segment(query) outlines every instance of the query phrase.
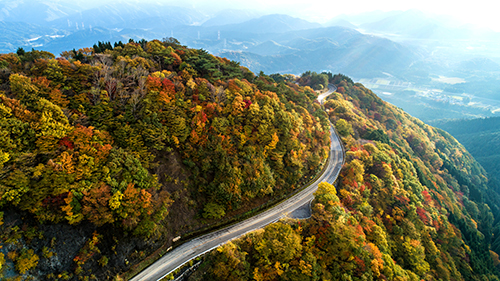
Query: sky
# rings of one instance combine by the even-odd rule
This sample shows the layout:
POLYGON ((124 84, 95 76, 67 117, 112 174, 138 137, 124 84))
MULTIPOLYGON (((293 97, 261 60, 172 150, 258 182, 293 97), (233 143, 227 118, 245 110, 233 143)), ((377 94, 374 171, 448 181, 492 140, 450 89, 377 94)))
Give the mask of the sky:
POLYGON ((407 1, 403 0, 350 0, 344 1, 330 0, 326 1, 312 0, 204 0, 157 0, 157 1, 180 5, 189 5, 193 7, 201 7, 207 9, 235 8, 242 9, 251 9, 268 13, 284 13, 312 21, 323 23, 337 15, 344 14, 353 14, 379 10, 383 11, 417 9, 421 11, 438 15, 450 15, 466 23, 472 23, 484 27, 488 27, 500 33, 500 16, 499 16, 496 2, 489 0, 480 0, 470 1, 458 0, 454 1, 432 0, 407 1))

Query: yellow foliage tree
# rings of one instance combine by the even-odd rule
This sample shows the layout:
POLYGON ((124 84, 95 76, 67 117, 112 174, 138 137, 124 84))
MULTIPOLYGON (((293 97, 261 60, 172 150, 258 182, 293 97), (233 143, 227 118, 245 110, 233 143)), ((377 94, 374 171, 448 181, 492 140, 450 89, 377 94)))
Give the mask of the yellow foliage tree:
POLYGON ((31 269, 37 266, 39 258, 38 255, 35 254, 33 249, 28 249, 30 250, 23 250, 20 256, 17 258, 15 266, 16 269, 19 273, 24 274, 31 269))

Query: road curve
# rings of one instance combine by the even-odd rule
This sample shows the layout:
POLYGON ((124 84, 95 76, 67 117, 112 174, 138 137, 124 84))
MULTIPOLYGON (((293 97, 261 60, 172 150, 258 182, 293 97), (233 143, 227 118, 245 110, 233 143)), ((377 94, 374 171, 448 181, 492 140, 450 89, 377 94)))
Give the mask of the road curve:
MULTIPOLYGON (((231 240, 272 223, 277 221, 293 211, 314 199, 314 194, 320 182, 334 183, 338 176, 344 161, 344 153, 342 148, 340 139, 330 124, 330 135, 331 141, 330 156, 323 174, 312 184, 285 201, 274 207, 255 216, 243 221, 225 228, 191 240, 177 247, 166 254, 161 258, 131 279, 133 281, 154 281, 159 280, 187 262, 231 240)), ((318 100, 321 104, 325 98, 336 90, 335 86, 329 84, 329 91, 318 96, 318 100)))

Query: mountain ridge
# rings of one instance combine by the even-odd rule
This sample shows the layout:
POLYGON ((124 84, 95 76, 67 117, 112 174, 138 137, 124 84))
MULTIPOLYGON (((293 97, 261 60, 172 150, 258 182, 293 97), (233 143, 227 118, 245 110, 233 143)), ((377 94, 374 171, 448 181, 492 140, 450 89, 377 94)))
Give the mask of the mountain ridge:
POLYGON ((499 250, 493 216, 500 215, 499 194, 488 189, 483 170, 457 141, 444 131, 429 126, 381 100, 362 85, 343 75, 334 75, 329 78, 339 89, 324 105, 343 140, 348 155, 337 187, 323 182, 316 193, 311 218, 304 220, 285 219, 226 244, 206 256, 198 270, 187 280, 249 280, 261 278, 272 280, 300 279, 309 280, 324 278, 339 280, 418 280, 423 279, 462 280, 498 280, 497 254, 490 249, 499 250), (460 165, 460 172, 455 165, 460 165))
POLYGON ((52 53, 34 50, 0 55, 0 136, 0 244, 0 278, 21 277, 47 279, 111 278, 122 274, 151 254, 156 255, 172 246, 174 237, 194 234, 206 228, 211 228, 293 192, 319 171, 328 154, 329 128, 326 116, 319 106, 312 101, 317 97, 312 89, 292 84, 279 86, 266 78, 257 76, 236 62, 214 56, 203 50, 190 49, 172 39, 163 41, 131 41, 120 46, 102 45, 102 49, 80 53, 69 51, 56 59, 52 53), (73 247, 64 247, 65 243, 72 243, 73 247))

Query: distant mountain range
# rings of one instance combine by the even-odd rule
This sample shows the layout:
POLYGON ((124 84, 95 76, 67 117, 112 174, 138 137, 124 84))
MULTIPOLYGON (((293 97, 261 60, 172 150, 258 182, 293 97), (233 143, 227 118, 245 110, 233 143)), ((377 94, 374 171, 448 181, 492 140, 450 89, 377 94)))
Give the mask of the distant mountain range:
POLYGON ((78 13, 82 8, 72 2, 63 3, 59 1, 49 1, 27 0, 6 1, 0 1, 0 21, 15 22, 23 22, 31 24, 46 25, 50 22, 66 16, 78 13))
POLYGON ((389 40, 378 37, 364 35, 352 29, 340 27, 329 27, 290 32, 274 37, 274 41, 267 41, 241 52, 223 52, 219 55, 241 62, 252 70, 261 70, 268 72, 294 73, 299 74, 311 69, 323 70, 333 72, 342 72, 362 76, 386 71, 392 72, 396 69, 402 69, 410 65, 413 60, 417 59, 417 55, 407 48, 389 40), (276 54, 271 54, 270 50, 276 50, 276 54))
POLYGON ((263 16, 264 15, 260 13, 255 11, 244 10, 232 9, 227 9, 218 12, 209 19, 201 24, 206 27, 211 26, 219 26, 231 24, 236 24, 244 22, 253 19, 263 16))
POLYGON ((146 2, 139 4, 128 1, 110 2, 101 4, 97 1, 88 2, 86 7, 73 3, 66 3, 62 0, 50 1, 21 0, 15 3, 0 0, 0 52, 14 52, 18 47, 42 49, 58 55, 63 51, 93 46, 97 41, 126 42, 131 38, 135 40, 147 40, 173 37, 189 47, 206 49, 211 53, 237 60, 255 72, 263 71, 267 73, 286 72, 297 74, 307 70, 341 72, 357 77, 372 77, 383 76, 387 73, 405 79, 417 79, 428 76, 430 72, 449 72, 450 64, 457 64, 473 59, 488 57, 492 63, 500 63, 490 55, 496 53, 500 34, 486 30, 479 31, 468 26, 459 26, 448 18, 431 16, 415 10, 384 12, 378 11, 354 15, 339 15, 323 25, 282 14, 263 15, 256 11, 238 10, 224 10, 210 14, 206 11, 193 8, 182 8, 159 3, 146 2), (459 44, 449 43, 451 40, 461 40, 465 38, 476 38, 459 44))
POLYGON ((158 3, 148 3, 140 4, 128 2, 121 2, 119 5, 112 3, 59 18, 50 22, 50 25, 59 27, 66 26, 71 29, 83 29, 93 27, 104 27, 110 29, 116 29, 120 30, 126 28, 142 29, 160 31, 180 25, 184 25, 199 24, 207 19, 207 16, 197 10, 165 5, 158 3))
POLYGON ((438 16, 430 15, 418 10, 409 10, 401 12, 388 14, 388 16, 376 21, 363 23, 358 26, 367 32, 390 35, 392 39, 397 39, 397 37, 402 37, 402 39, 431 39, 443 41, 444 40, 463 40, 467 39, 500 40, 500 34, 488 29, 481 29, 472 25, 464 24, 445 16, 438 16))

